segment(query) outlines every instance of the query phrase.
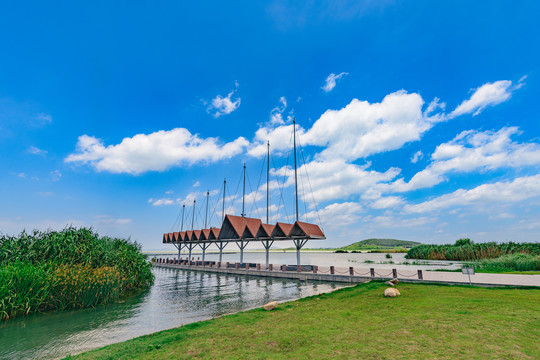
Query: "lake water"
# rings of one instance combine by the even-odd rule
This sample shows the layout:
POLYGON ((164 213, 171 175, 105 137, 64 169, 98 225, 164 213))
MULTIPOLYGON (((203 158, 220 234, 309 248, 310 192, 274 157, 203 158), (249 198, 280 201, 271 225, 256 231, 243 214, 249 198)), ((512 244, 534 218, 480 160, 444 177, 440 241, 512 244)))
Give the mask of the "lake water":
MULTIPOLYGON (((417 261, 405 259, 405 253, 390 253, 391 258, 386 258, 386 253, 343 253, 321 252, 307 252, 301 252, 301 263, 307 265, 317 265, 321 267, 326 267, 333 266, 343 268, 351 267, 366 269, 372 268, 381 269, 390 269, 394 268, 399 269, 420 270, 449 269, 457 269, 461 268, 461 263, 454 261, 431 261, 425 260, 417 261)), ((275 251, 270 253, 270 263, 277 265, 288 264, 296 264, 296 251, 275 251)), ((244 262, 257 263, 265 264, 265 253, 264 252, 244 252, 244 262)), ((238 252, 225 252, 222 261, 232 263, 239 262, 240 256, 238 252)), ((150 257, 153 256, 172 259, 177 258, 177 254, 171 253, 169 254, 149 254, 150 257)), ((213 252, 206 254, 205 260, 219 261, 219 254, 213 252)), ((198 258, 202 258, 202 253, 198 251, 192 253, 192 257, 198 258)), ((232 244, 225 249, 235 249, 232 244)), ((188 255, 186 251, 182 257, 187 259, 188 255)))
POLYGON ((162 268, 153 268, 156 279, 154 284, 149 290, 120 302, 89 309, 36 314, 11 320, 0 324, 0 359, 50 359, 59 358, 157 331, 177 327, 185 324, 261 306, 270 301, 287 301, 340 288, 343 284, 311 282, 218 274, 162 268))
MULTIPOLYGON (((149 290, 119 302, 90 309, 35 314, 0 323, 0 359, 49 359, 59 358, 146 334, 260 306, 270 301, 285 301, 330 291, 344 286, 344 284, 313 282, 219 274, 162 268, 154 268, 155 283, 149 290)), ((391 260, 381 253, 352 253, 342 254, 315 252, 302 252, 302 264, 311 265, 345 267, 387 269, 395 268, 415 270, 419 269, 458 268, 462 265, 457 262, 431 261, 407 265, 402 263, 413 262, 404 258, 405 253, 393 253, 391 260)), ((270 262, 277 265, 286 264, 296 264, 296 253, 292 251, 270 253, 270 262)), ((245 252, 244 262, 265 263, 265 252, 245 252)), ((223 255, 223 262, 239 262, 239 253, 228 252, 223 255)), ((206 260, 218 260, 218 253, 208 253, 206 260)), ((156 256, 165 258, 176 258, 174 253, 156 256)), ((202 257, 200 253, 194 253, 195 258, 202 257)))

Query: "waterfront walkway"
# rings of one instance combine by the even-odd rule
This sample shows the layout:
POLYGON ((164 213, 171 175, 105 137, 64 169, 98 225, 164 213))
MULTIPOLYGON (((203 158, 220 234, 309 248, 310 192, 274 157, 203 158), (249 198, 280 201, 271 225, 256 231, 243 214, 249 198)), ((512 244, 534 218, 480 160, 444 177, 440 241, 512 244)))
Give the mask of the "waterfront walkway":
MULTIPOLYGON (((397 278, 404 282, 469 284, 469 277, 459 272, 449 272, 420 270, 384 269, 344 267, 322 267, 311 265, 302 265, 300 272, 295 265, 282 265, 270 264, 268 269, 264 269, 265 265, 249 263, 222 263, 211 261, 181 261, 169 259, 156 259, 153 266, 199 271, 229 274, 284 278, 303 280, 354 283, 360 283, 367 282, 373 279, 388 279, 397 278)), ((533 286, 540 287, 540 275, 499 274, 481 273, 469 276, 471 284, 477 286, 533 286)))

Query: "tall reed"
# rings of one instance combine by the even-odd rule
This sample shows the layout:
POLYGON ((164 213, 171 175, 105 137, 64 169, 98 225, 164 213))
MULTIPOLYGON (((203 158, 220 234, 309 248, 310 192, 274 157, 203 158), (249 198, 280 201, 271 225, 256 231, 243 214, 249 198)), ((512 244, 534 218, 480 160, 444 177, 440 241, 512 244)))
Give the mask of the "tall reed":
POLYGON ((540 243, 513 243, 515 242, 501 243, 490 242, 486 243, 475 243, 469 239, 460 239, 455 244, 439 245, 423 245, 415 246, 407 252, 406 258, 416 259, 439 260, 466 261, 474 260, 491 259, 499 257, 508 254, 519 254, 540 255, 540 243))
POLYGON ((0 319, 8 319, 14 316, 23 315, 37 311, 86 307, 106 303, 126 294, 133 290, 146 287, 152 284, 154 279, 147 257, 140 252, 140 245, 125 239, 100 237, 92 229, 68 227, 59 232, 54 231, 22 233, 18 236, 0 236, 0 319))

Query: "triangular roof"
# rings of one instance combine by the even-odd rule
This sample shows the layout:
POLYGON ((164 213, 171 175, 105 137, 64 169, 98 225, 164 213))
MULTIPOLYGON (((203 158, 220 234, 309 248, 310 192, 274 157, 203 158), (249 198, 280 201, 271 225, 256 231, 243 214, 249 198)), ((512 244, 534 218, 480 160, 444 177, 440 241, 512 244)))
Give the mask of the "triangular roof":
POLYGON ((185 233, 186 232, 182 231, 180 233, 179 231, 178 241, 181 242, 185 241, 185 233))
POLYGON ((189 230, 185 232, 184 241, 191 241, 192 235, 193 235, 193 231, 189 230))
POLYGON ((293 224, 292 224, 277 222, 275 227, 272 233, 272 237, 282 238, 286 238, 289 237, 290 230, 293 228, 293 224))
POLYGON ((246 224, 243 217, 231 215, 226 215, 223 221, 218 239, 239 239, 242 237, 246 224))
POLYGON ((163 243, 167 243, 168 235, 169 234, 165 233, 163 235, 163 243))
POLYGON ((179 236, 179 232, 173 232, 172 242, 177 243, 178 241, 179 236))
POLYGON ((173 241, 173 233, 168 233, 167 236, 167 242, 170 243, 173 241))
POLYGON ((275 227, 275 225, 261 223, 257 232, 256 238, 270 238, 275 227))
POLYGON ((203 240, 209 240, 210 233, 210 229, 202 229, 201 232, 200 238, 198 239, 203 240))
POLYGON ((242 235, 243 240, 244 239, 252 239, 256 238, 259 228, 262 223, 261 219, 243 217, 245 218, 243 218, 246 224, 246 226, 242 235))
POLYGON ((290 237, 305 237, 313 239, 325 239, 325 235, 319 227, 318 225, 299 221, 296 221, 292 228, 290 232, 290 237))
POLYGON ((201 230, 193 230, 192 233, 191 240, 194 241, 199 241, 201 236, 201 230))
POLYGON ((215 240, 219 238, 221 228, 217 228, 211 227, 210 229, 210 233, 208 237, 208 240, 215 240))

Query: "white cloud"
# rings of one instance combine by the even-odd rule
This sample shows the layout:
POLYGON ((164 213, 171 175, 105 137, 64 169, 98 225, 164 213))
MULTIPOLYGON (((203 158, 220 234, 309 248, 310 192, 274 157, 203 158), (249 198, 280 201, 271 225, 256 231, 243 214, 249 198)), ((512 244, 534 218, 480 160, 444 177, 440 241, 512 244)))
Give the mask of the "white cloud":
POLYGON ((280 105, 277 106, 272 109, 270 115, 270 125, 274 126, 275 125, 281 125, 285 123, 285 122, 282 115, 285 110, 287 107, 287 102, 286 98, 283 96, 279 99, 280 105))
POLYGON ((148 171, 163 171, 182 164, 208 163, 230 158, 241 153, 248 144, 248 141, 241 137, 229 143, 221 144, 217 138, 201 138, 197 135, 191 134, 187 129, 177 128, 168 131, 162 130, 149 134, 139 134, 129 138, 124 138, 120 144, 105 146, 103 141, 92 136, 83 135, 78 138, 76 152, 66 157, 65 162, 79 164, 89 164, 99 171, 106 171, 114 173, 127 173, 136 175, 148 171))
POLYGON ((345 76, 349 74, 345 72, 341 72, 341 73, 337 75, 333 73, 330 73, 327 78, 326 77, 325 84, 321 87, 323 91, 328 93, 334 89, 336 85, 336 81, 341 79, 344 75, 345 76))
POLYGON ((147 201, 150 203, 154 206, 172 205, 176 203, 175 202, 173 199, 167 198, 155 199, 151 198, 147 201))
POLYGON ((443 195, 421 203, 412 205, 406 205, 403 210, 407 213, 426 213, 445 208, 458 206, 477 205, 491 204, 491 206, 497 204, 518 202, 540 196, 540 174, 534 176, 520 177, 510 181, 503 181, 490 184, 484 184, 470 190, 460 189, 452 193, 443 195))
POLYGON ((40 125, 44 125, 52 123, 52 116, 48 114, 44 113, 39 113, 34 119, 36 123, 40 125))
MULTIPOLYGON (((309 177, 310 183, 313 190, 313 196, 316 202, 338 199, 347 199, 350 195, 359 194, 367 190, 371 187, 381 182, 386 182, 395 178, 401 171, 396 168, 391 168, 384 172, 379 172, 372 170, 368 170, 370 163, 363 166, 347 163, 339 159, 334 160, 316 161, 310 162, 298 168, 298 173, 301 178, 306 179, 306 170, 309 177)), ((294 184, 294 175, 291 167, 284 167, 276 170, 276 175, 286 175, 285 187, 290 186, 294 184)), ((304 201, 309 202, 313 202, 310 193, 304 201)))
MULTIPOLYGON (((354 99, 345 107, 339 110, 327 110, 308 131, 297 125, 297 139, 300 144, 324 147, 324 150, 316 156, 320 159, 341 159, 352 161, 378 153, 398 149, 408 142, 419 140, 423 134, 445 118, 439 114, 429 116, 421 111, 424 103, 420 95, 402 90, 388 95, 379 103, 371 103, 354 99)), ((270 141, 272 151, 282 152, 290 150, 292 143, 292 124, 274 127, 270 126, 258 128, 248 153, 253 156, 263 156, 266 152, 266 140, 270 141)))
POLYGON ((44 150, 38 148, 34 146, 30 146, 27 150, 28 153, 35 155, 45 156, 48 152, 44 150))
POLYGON ((132 220, 128 218, 117 218, 112 216, 106 215, 99 215, 95 217, 97 218, 97 219, 96 223, 101 224, 121 225, 125 225, 131 223, 132 220))
POLYGON ((499 104, 509 99, 513 91, 523 86, 523 83, 526 77, 522 77, 515 86, 512 85, 512 81, 506 80, 502 80, 491 83, 487 83, 476 89, 470 99, 464 101, 448 116, 452 118, 460 115, 472 113, 475 116, 482 112, 487 107, 499 104))
MULTIPOLYGON (((207 112, 210 113, 214 112, 213 116, 217 118, 223 115, 229 114, 236 110, 240 106, 241 102, 240 96, 233 100, 232 96, 236 93, 236 89, 228 93, 229 94, 225 97, 218 95, 213 99, 211 101, 207 109, 207 112)), ((239 83, 235 82, 236 88, 238 88, 238 84, 239 83)))
POLYGON ((446 180, 446 173, 464 173, 476 171, 485 171, 503 168, 517 168, 528 166, 540 165, 540 143, 519 143, 512 141, 511 137, 519 132, 518 127, 505 127, 496 132, 490 131, 480 132, 471 130, 460 133, 450 142, 439 145, 431 157, 433 161, 428 167, 414 175, 410 181, 406 183, 401 178, 390 186, 391 190, 401 192, 434 186, 446 180))
POLYGON ((436 116, 427 117, 423 114, 422 109, 424 102, 420 95, 414 93, 410 94, 402 90, 388 95, 379 103, 371 103, 354 99, 345 107, 339 110, 327 110, 300 139, 305 144, 327 147, 319 154, 319 158, 342 158, 350 161, 370 155, 400 148, 407 142, 416 141, 437 122, 441 119, 436 116))
POLYGON ((417 163, 420 159, 422 159, 424 155, 423 154, 420 150, 413 154, 410 161, 413 163, 417 163))
POLYGON ((62 176, 62 174, 59 170, 55 170, 50 172, 51 180, 54 182, 56 182, 60 180, 62 176))
POLYGON ((201 182, 197 181, 193 184, 193 187, 199 187, 200 185, 200 183, 201 182))
POLYGON ((329 205, 318 211, 312 211, 305 214, 304 217, 311 222, 315 223, 319 223, 319 216, 323 226, 326 226, 331 229, 345 226, 357 223, 363 210, 362 206, 358 203, 354 202, 346 202, 342 203, 334 203, 329 205))

